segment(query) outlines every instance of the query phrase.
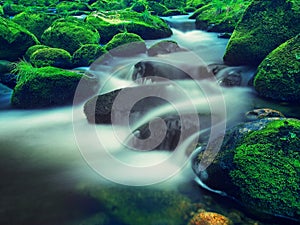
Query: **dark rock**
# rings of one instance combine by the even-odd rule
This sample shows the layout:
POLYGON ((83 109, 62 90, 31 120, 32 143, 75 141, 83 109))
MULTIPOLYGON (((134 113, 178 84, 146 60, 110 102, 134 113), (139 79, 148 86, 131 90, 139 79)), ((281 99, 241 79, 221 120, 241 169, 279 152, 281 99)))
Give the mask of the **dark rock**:
POLYGON ((232 34, 227 32, 223 33, 218 34, 218 38, 229 39, 230 39, 230 38, 232 34))
POLYGON ((174 41, 168 40, 163 40, 165 41, 161 41, 151 46, 148 50, 148 55, 151 56, 155 56, 161 54, 167 54, 175 52, 186 51, 186 50, 182 48, 174 41))
POLYGON ((285 118, 285 116, 280 112, 276 110, 265 108, 261 108, 263 109, 255 109, 246 113, 245 115, 248 120, 254 120, 266 118, 270 118, 274 117, 281 118, 285 118))
POLYGON ((233 71, 229 73, 224 77, 222 79, 220 82, 220 85, 226 87, 241 86, 242 80, 242 78, 241 73, 240 73, 236 71, 233 71))

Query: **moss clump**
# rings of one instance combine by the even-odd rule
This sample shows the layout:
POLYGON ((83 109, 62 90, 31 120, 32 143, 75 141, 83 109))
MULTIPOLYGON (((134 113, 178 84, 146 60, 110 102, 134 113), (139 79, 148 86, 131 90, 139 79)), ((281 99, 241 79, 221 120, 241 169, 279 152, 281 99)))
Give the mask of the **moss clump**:
POLYGON ((165 38, 171 36, 172 32, 166 23, 158 17, 151 15, 147 10, 142 13, 138 13, 133 11, 120 10, 111 12, 95 13, 90 14, 86 19, 87 23, 91 24, 97 29, 101 36, 101 43, 105 44, 106 43, 111 40, 113 36, 126 30, 130 33, 134 33, 140 36, 144 39, 154 39, 165 38))
POLYGON ((42 36, 42 42, 46 45, 57 48, 61 48, 64 49, 72 54, 84 44, 95 44, 99 43, 100 36, 96 29, 80 20, 75 18, 67 18, 65 19, 61 19, 57 20, 47 29, 45 31, 42 36))
POLYGON ((123 3, 122 1, 112 0, 98 0, 90 5, 93 10, 99 11, 103 11, 118 10, 124 9, 126 7, 123 3))
POLYGON ((257 65, 273 50, 281 44, 300 33, 300 26, 295 25, 300 23, 300 11, 295 7, 296 1, 294 3, 290 1, 286 0, 267 1, 261 0, 254 0, 245 12, 232 35, 228 44, 224 57, 225 63, 231 65, 257 65))
POLYGON ((132 33, 119 33, 112 38, 112 40, 107 43, 106 48, 107 51, 110 51, 110 54, 120 56, 130 56, 142 53, 145 53, 147 50, 145 42, 140 36, 132 33))
POLYGON ((51 25, 53 21, 57 19, 58 17, 57 15, 42 13, 23 12, 13 17, 13 19, 12 20, 28 30, 33 33, 36 37, 40 39, 43 32, 51 25))
POLYGON ((300 213, 300 197, 299 195, 300 189, 299 185, 300 181, 300 121, 292 119, 285 119, 281 120, 276 120, 269 123, 263 129, 251 132, 243 138, 240 145, 235 150, 234 159, 235 169, 230 172, 233 183, 239 188, 239 192, 235 193, 239 199, 246 203, 250 207, 261 210, 268 213, 292 217, 299 219, 300 213))
POLYGON ((87 4, 83 2, 77 1, 79 2, 74 1, 76 2, 66 1, 61 1, 63 2, 58 2, 60 3, 56 5, 56 9, 58 13, 66 13, 68 12, 77 10, 82 11, 90 11, 91 9, 88 4, 87 4))
POLYGON ((14 16, 26 10, 26 9, 27 8, 22 5, 15 4, 11 3, 5 3, 3 6, 3 12, 5 16, 14 16))
POLYGON ((21 108, 39 108, 48 106, 68 104, 72 103, 73 99, 78 83, 82 77, 82 74, 77 73, 53 67, 49 67, 35 68, 29 64, 24 62, 20 62, 17 66, 16 70, 18 75, 18 79, 17 84, 13 91, 11 102, 14 107, 21 108))
POLYGON ((70 68, 71 64, 71 57, 70 53, 62 49, 56 48, 52 48, 48 47, 50 48, 42 48, 32 53, 30 57, 30 61, 35 67, 39 67, 52 66, 62 68, 70 68))
POLYGON ((254 86, 260 95, 269 98, 282 101, 300 101, 300 62, 298 54, 300 54, 300 34, 294 38, 288 41, 281 45, 269 54, 258 67, 258 71, 255 77, 254 82, 254 86))
POLYGON ((35 36, 27 30, 19 25, 15 23, 10 20, 0 17, 0 59, 5 59, 10 61, 14 61, 23 56, 27 49, 31 46, 39 43, 39 42, 35 36))
POLYGON ((164 191, 146 188, 142 188, 132 187, 128 188, 106 187, 96 187, 92 188, 90 187, 85 190, 95 199, 99 201, 100 206, 105 214, 109 216, 111 220, 111 224, 138 225, 168 224, 177 225, 186 224, 186 218, 188 213, 191 209, 191 204, 190 200, 176 192, 168 191, 164 191))
POLYGON ((86 44, 81 47, 73 54, 72 61, 74 66, 88 66, 92 64, 97 58, 106 53, 106 50, 101 46, 97 44, 86 44))
POLYGON ((162 14, 164 15, 162 16, 169 16, 182 15, 186 15, 187 13, 182 9, 177 10, 179 9, 171 9, 173 10, 168 10, 162 14))
POLYGON ((177 9, 184 8, 186 5, 186 0, 176 0, 178 1, 170 0, 163 0, 162 3, 169 9, 177 9))
POLYGON ((146 2, 142 1, 138 1, 136 2, 131 6, 131 10, 132 10, 136 12, 141 13, 145 11, 147 9, 148 5, 146 2))
POLYGON ((148 6, 149 4, 148 9, 151 13, 151 14, 155 15, 162 16, 164 12, 168 11, 168 8, 162 4, 158 2, 154 1, 149 1, 148 4, 148 6))
POLYGON ((25 60, 29 60, 31 55, 36 51, 40 49, 49 48, 49 46, 43 45, 34 45, 30 47, 29 47, 26 52, 24 56, 25 60))

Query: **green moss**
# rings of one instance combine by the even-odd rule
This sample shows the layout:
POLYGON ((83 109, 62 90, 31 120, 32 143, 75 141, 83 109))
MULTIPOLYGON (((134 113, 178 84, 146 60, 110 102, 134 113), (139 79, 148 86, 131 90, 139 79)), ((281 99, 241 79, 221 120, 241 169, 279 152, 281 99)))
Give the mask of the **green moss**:
POLYGON ((186 15, 187 13, 182 9, 177 10, 179 9, 171 9, 173 10, 168 10, 162 14, 164 15, 162 16, 169 16, 182 15, 186 15))
POLYGON ((43 45, 34 45, 30 47, 29 47, 26 52, 24 56, 26 60, 29 60, 31 55, 36 51, 40 49, 49 48, 49 46, 43 45))
POLYGON ((6 59, 12 61, 18 60, 18 58, 22 57, 28 48, 33 45, 38 44, 39 42, 35 36, 27 30, 19 25, 15 23, 10 20, 0 17, 0 59, 6 59))
POLYGON ((300 101, 300 62, 296 55, 300 53, 300 35, 299 35, 281 45, 269 54, 258 67, 258 71, 255 77, 254 82, 254 86, 260 95, 269 98, 282 101, 300 101))
POLYGON ((29 64, 24 62, 18 64, 15 72, 17 72, 19 78, 15 87, 11 98, 11 102, 14 107, 21 108, 39 108, 48 106, 68 104, 72 103, 75 91, 77 87, 78 83, 82 77, 82 74, 77 73, 53 67, 49 67, 35 68, 29 64))
POLYGON ((26 7, 25 7, 22 5, 15 4, 11 3, 6 3, 3 5, 3 9, 4 15, 9 16, 14 16, 24 11, 25 11, 26 7))
POLYGON ((300 166, 299 168, 300 156, 299 152, 300 146, 300 121, 292 119, 285 119, 272 121, 263 129, 251 132, 243 138, 242 143, 235 149, 234 162, 237 168, 230 172, 233 182, 240 189, 239 198, 253 208, 258 208, 268 213, 277 214, 293 217, 299 217, 300 213, 300 198, 299 193, 300 189, 299 185, 300 181, 300 166))
POLYGON ((108 42, 106 46, 105 46, 107 51, 109 51, 113 55, 126 56, 130 56, 142 53, 145 53, 147 49, 144 40, 138 35, 131 33, 121 33, 114 36, 111 41, 108 42))
POLYGON ((79 1, 80 2, 61 1, 63 2, 58 2, 60 3, 56 5, 56 9, 58 13, 68 12, 77 10, 84 11, 90 11, 91 9, 88 4, 84 3, 79 1))
POLYGON ((134 3, 131 7, 132 10, 139 13, 144 12, 147 8, 148 6, 147 2, 143 1, 138 1, 134 3))
POLYGON ((87 23, 91 24, 97 29, 101 36, 101 43, 105 44, 115 35, 121 32, 128 31, 128 32, 137 34, 144 39, 155 39, 169 37, 172 33, 172 32, 166 23, 156 16, 151 15, 148 11, 142 13, 138 13, 133 11, 119 10, 119 11, 91 13, 86 19, 87 23))
POLYGON ((97 58, 106 53, 106 50, 101 46, 97 44, 86 44, 81 47, 73 54, 72 61, 74 66, 88 66, 92 64, 97 58))
POLYGON ((48 47, 50 48, 41 48, 32 53, 30 57, 30 61, 35 67, 39 67, 52 66, 62 68, 70 68, 71 64, 71 54, 66 51, 62 49, 56 48, 52 48, 48 47))
POLYGON ((189 200, 176 192, 168 191, 164 191, 146 188, 142 188, 132 187, 128 188, 106 187, 85 188, 89 195, 99 201, 100 207, 111 219, 111 224, 138 225, 168 224, 177 225, 186 224, 186 217, 191 208, 191 204, 189 200))
POLYGON ((78 19, 74 18, 67 18, 65 19, 61 19, 57 20, 43 33, 42 38, 42 42, 46 45, 57 48, 61 48, 64 49, 72 54, 84 44, 95 44, 99 43, 100 37, 99 32, 91 26, 78 19))
POLYGON ((177 1, 171 0, 163 0, 162 3, 169 9, 177 9, 184 8, 186 5, 186 0, 175 0, 177 1))
POLYGON ((36 35, 36 37, 40 39, 43 32, 51 25, 53 21, 57 19, 58 17, 57 15, 42 13, 23 12, 13 17, 13 21, 19 24, 23 27, 27 29, 35 35, 36 35))
POLYGON ((296 10, 292 3, 286 0, 268 1, 258 0, 254 0, 247 9, 232 35, 225 52, 224 59, 225 63, 232 65, 257 65, 274 49, 284 42, 300 33, 300 26, 295 26, 295 24, 300 24, 300 12, 296 10))
POLYGON ((123 1, 111 0, 98 0, 91 5, 91 6, 93 10, 102 11, 119 10, 124 9, 125 7, 125 5, 121 2, 123 1))
POLYGON ((155 1, 149 1, 148 4, 149 5, 148 10, 154 15, 160 15, 158 16, 164 15, 162 14, 168 10, 168 8, 167 7, 160 3, 155 1))

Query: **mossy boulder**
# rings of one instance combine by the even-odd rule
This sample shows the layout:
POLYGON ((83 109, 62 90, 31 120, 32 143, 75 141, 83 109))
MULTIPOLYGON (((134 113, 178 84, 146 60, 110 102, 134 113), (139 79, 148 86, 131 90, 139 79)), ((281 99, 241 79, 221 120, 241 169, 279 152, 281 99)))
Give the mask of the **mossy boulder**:
POLYGON ((162 16, 169 16, 182 15, 186 15, 187 13, 182 9, 183 10, 175 9, 170 9, 172 10, 168 10, 163 13, 162 16))
POLYGON ((270 53, 263 61, 259 66, 257 74, 255 76, 254 82, 254 86, 257 91, 260 95, 264 97, 269 98, 280 101, 289 101, 300 102, 300 34, 281 45, 270 53))
POLYGON ((147 50, 145 42, 139 35, 132 33, 120 33, 116 35, 106 44, 106 50, 110 52, 111 55, 120 56, 131 56, 143 53, 145 53, 147 50))
POLYGON ((212 2, 198 9, 194 13, 190 18, 192 19, 196 19, 196 28, 201 30, 205 30, 211 32, 233 32, 237 23, 242 16, 246 8, 250 1, 245 1, 242 5, 238 2, 228 5, 224 2, 218 3, 212 2))
POLYGON ((299 193, 300 189, 299 185, 300 179, 300 121, 295 119, 275 118, 267 118, 247 123, 241 124, 227 131, 224 141, 218 154, 208 168, 204 171, 199 170, 200 162, 204 154, 202 151, 193 161, 193 169, 205 185, 214 190, 218 190, 223 195, 228 195, 236 199, 252 213, 264 218, 268 218, 271 216, 282 217, 300 222, 300 198, 299 193))
POLYGON ((131 6, 131 10, 135 11, 136 12, 140 13, 144 12, 147 8, 148 6, 146 2, 142 1, 138 1, 136 2, 131 6))
POLYGON ((37 50, 31 54, 30 58, 30 62, 36 67, 40 67, 51 66, 62 68, 70 68, 71 66, 71 57, 70 53, 65 50, 57 48, 52 48, 48 47, 50 48, 44 48, 37 50))
MULTIPOLYGON (((85 79, 87 83, 88 82, 92 82, 82 74, 54 67, 50 67, 34 68, 29 64, 20 62, 17 67, 18 73, 18 79, 17 84, 13 91, 11 99, 11 103, 14 107, 27 109, 32 108, 38 108, 61 105, 70 104, 73 102, 74 95, 78 84, 81 79, 85 79)), ((85 93, 88 95, 91 93, 85 93)))
POLYGON ((78 2, 74 1, 61 1, 63 2, 59 2, 56 6, 56 9, 58 13, 67 13, 69 12, 78 10, 79 11, 89 11, 91 10, 90 6, 86 3, 79 1, 78 2))
POLYGON ((164 38, 168 37, 172 35, 172 31, 168 26, 163 20, 156 16, 151 15, 148 11, 142 13, 138 13, 133 11, 119 10, 119 11, 96 13, 90 14, 86 19, 87 23, 93 25, 98 31, 101 36, 101 43, 105 44, 112 39, 114 35, 126 31, 130 33, 134 33, 140 36, 145 40, 150 39, 155 39, 164 38))
POLYGON ((13 3, 5 3, 3 6, 3 12, 5 16, 14 16, 26 10, 26 9, 27 8, 22 5, 15 4, 13 3))
POLYGON ((178 1, 170 0, 163 0, 162 3, 169 9, 177 9, 184 8, 186 5, 186 0, 176 0, 178 1))
POLYGON ((126 6, 121 2, 123 1, 111 0, 97 0, 97 1, 91 4, 92 11, 93 10, 100 11, 104 11, 119 10, 124 9, 126 6))
POLYGON ((53 14, 48 14, 41 12, 42 13, 23 12, 13 17, 13 19, 12 20, 28 30, 32 33, 39 39, 40 39, 43 33, 53 22, 55 20, 59 17, 58 16, 53 14))
POLYGON ((5 60, 13 61, 17 60, 24 55, 27 49, 31 46, 39 43, 39 42, 35 36, 30 32, 26 29, 8 19, 7 19, 0 17, 0 59, 7 59, 5 60))
POLYGON ((92 64, 97 58, 106 53, 106 50, 101 46, 97 44, 87 44, 82 46, 77 50, 75 51, 72 57, 72 61, 74 66, 88 66, 92 64))
POLYGON ((168 11, 168 8, 164 5, 158 2, 154 1, 149 1, 148 4, 148 9, 151 13, 151 14, 155 15, 162 16, 164 12, 168 11))
POLYGON ((105 214, 109 216, 111 224, 138 225, 168 224, 177 225, 186 224, 186 219, 190 210, 192 209, 192 205, 189 199, 175 191, 168 191, 139 187, 132 187, 128 188, 124 187, 103 187, 95 186, 93 187, 81 187, 81 191, 90 196, 98 202, 99 206, 105 214))
POLYGON ((29 47, 26 52, 24 56, 25 60, 29 61, 30 59, 30 57, 35 51, 46 48, 49 48, 49 46, 43 45, 34 45, 30 47, 29 47))
POLYGON ((41 39, 44 44, 52 47, 64 49, 72 54, 84 44, 99 44, 100 36, 97 30, 90 25, 78 19, 74 18, 68 18, 66 19, 61 19, 57 20, 47 29, 44 32, 41 39))
POLYGON ((229 65, 259 65, 267 55, 281 44, 300 33, 300 26, 296 25, 300 23, 300 12, 299 7, 296 7, 297 1, 283 0, 270 1, 258 0, 254 0, 245 12, 242 18, 239 22, 234 31, 227 46, 224 58, 225 63, 229 65))

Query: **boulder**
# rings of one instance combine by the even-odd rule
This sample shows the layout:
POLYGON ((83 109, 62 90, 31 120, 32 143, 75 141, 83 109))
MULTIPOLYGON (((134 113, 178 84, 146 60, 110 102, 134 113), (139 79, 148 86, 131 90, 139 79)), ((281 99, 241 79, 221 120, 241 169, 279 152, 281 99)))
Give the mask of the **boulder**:
POLYGON ((65 50, 57 48, 53 48, 49 47, 50 48, 43 48, 36 51, 32 53, 30 57, 30 61, 35 67, 39 67, 52 66, 62 68, 70 68, 71 66, 71 57, 70 53, 65 50))
POLYGON ((278 47, 269 54, 258 67, 257 73, 254 78, 254 86, 259 95, 264 96, 262 97, 273 99, 279 101, 300 102, 300 35, 297 36, 289 40, 283 44, 278 47))
POLYGON ((193 158, 193 169, 197 175, 198 183, 202 186, 210 190, 235 199, 253 214, 262 218, 268 218, 272 217, 283 218, 290 220, 287 224, 293 221, 300 221, 300 207, 299 202, 300 198, 299 193, 300 189, 299 185, 300 177, 300 144, 299 140, 300 134, 300 121, 295 119, 275 118, 266 118, 250 122, 241 124, 227 131, 224 141, 218 154, 213 160, 211 164, 205 170, 201 169, 203 155, 209 153, 202 151, 193 158))
POLYGON ((72 54, 84 44, 98 44, 100 40, 100 36, 97 30, 90 25, 78 19, 74 18, 68 18, 62 19, 57 20, 47 29, 44 32, 41 39, 42 39, 43 44, 56 48, 60 48, 65 50, 72 54))
POLYGON ((145 53, 147 50, 145 42, 139 35, 132 33, 119 33, 114 36, 106 45, 106 49, 111 55, 116 56, 133 56, 138 54, 145 53))
POLYGON ((166 54, 183 51, 187 51, 186 50, 180 47, 177 43, 177 42, 170 40, 166 40, 158 42, 151 46, 148 50, 148 55, 151 56, 155 56, 161 54, 166 54))
POLYGON ((164 38, 168 37, 172 35, 172 31, 168 26, 163 20, 156 16, 151 15, 148 11, 141 13, 134 12, 134 11, 119 10, 112 12, 101 12, 93 13, 87 16, 86 21, 90 24, 94 26, 98 31, 101 36, 101 43, 105 44, 112 39, 114 35, 126 31, 130 33, 134 33, 138 35, 145 40, 150 39, 155 39, 164 38))
POLYGON ((13 21, 18 24, 27 29, 32 33, 39 39, 40 39, 43 33, 53 22, 55 20, 59 17, 58 16, 54 14, 49 14, 41 12, 39 13, 27 12, 23 12, 13 17, 12 20, 13 21))
POLYGON ((72 57, 72 61, 73 65, 78 67, 83 66, 88 66, 92 64, 97 58, 106 53, 106 51, 103 47, 98 44, 84 44, 86 45, 82 45, 79 49, 75 51, 72 57))
POLYGON ((195 214, 188 224, 189 225, 232 225, 232 222, 226 217, 220 214, 212 212, 207 212, 205 211, 195 214))
POLYGON ((11 61, 15 61, 22 57, 25 53, 27 49, 31 46, 39 43, 39 42, 35 36, 30 32, 26 29, 8 19, 7 19, 0 17, 0 59, 5 59, 11 61))
POLYGON ((56 9, 58 13, 68 13, 72 11, 90 11, 91 9, 89 5, 83 2, 63 1, 61 2, 60 2, 56 5, 56 9))
POLYGON ((273 50, 286 41, 300 33, 300 26, 295 26, 295 24, 300 24, 300 9, 296 5, 298 1, 280 0, 272 1, 254 0, 247 9, 235 29, 228 43, 225 54, 223 58, 225 63, 229 65, 259 65, 265 57, 273 50))
POLYGON ((26 52, 24 56, 26 60, 28 60, 29 62, 30 58, 30 57, 35 51, 46 48, 49 48, 49 46, 43 45, 34 45, 30 47, 29 47, 26 52))
MULTIPOLYGON (((27 63, 22 62, 17 65, 18 77, 17 84, 13 91, 11 99, 11 103, 14 107, 26 109, 47 107, 60 105, 71 104, 73 101, 74 95, 78 84, 83 78, 85 82, 89 83, 91 92, 93 86, 94 80, 89 79, 82 74, 75 72, 65 70, 58 68, 47 66, 49 67, 35 68, 27 63)), ((88 96, 92 95, 94 93, 84 93, 88 96)))

